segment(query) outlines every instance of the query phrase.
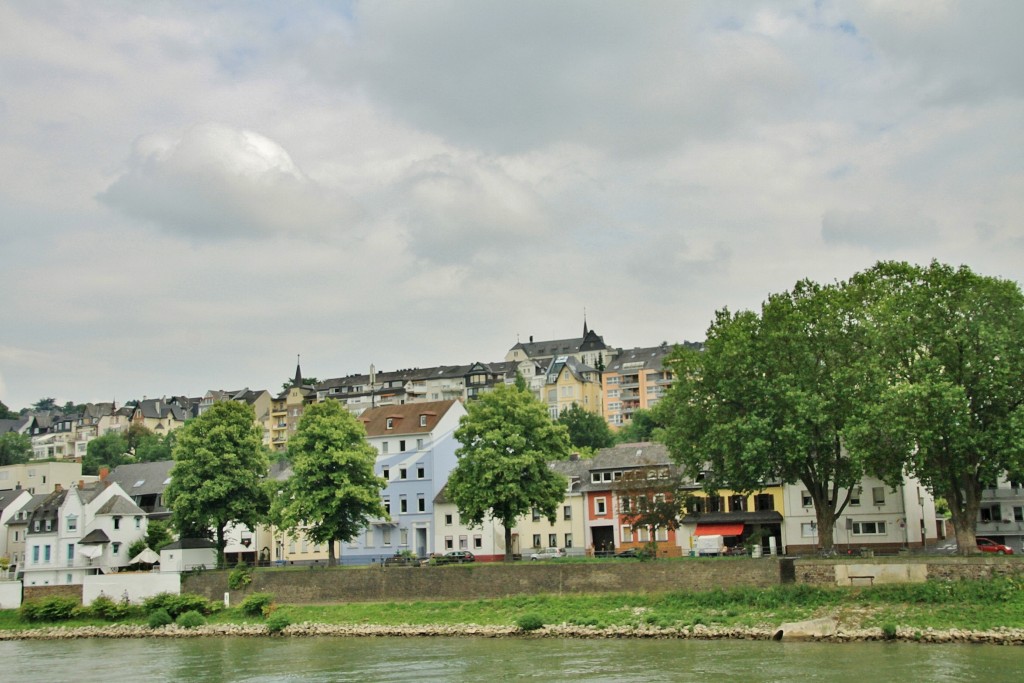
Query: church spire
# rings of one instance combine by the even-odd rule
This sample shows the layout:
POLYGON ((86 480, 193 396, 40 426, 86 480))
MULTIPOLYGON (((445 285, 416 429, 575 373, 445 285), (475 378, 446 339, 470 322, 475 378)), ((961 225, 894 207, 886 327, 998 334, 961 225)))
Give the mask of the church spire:
POLYGON ((586 338, 589 332, 589 331, 586 318, 586 311, 584 308, 584 315, 583 334, 583 338, 586 338))
POLYGON ((301 357, 300 353, 297 357, 297 363, 295 377, 293 381, 293 387, 302 387, 302 378, 300 365, 301 357))

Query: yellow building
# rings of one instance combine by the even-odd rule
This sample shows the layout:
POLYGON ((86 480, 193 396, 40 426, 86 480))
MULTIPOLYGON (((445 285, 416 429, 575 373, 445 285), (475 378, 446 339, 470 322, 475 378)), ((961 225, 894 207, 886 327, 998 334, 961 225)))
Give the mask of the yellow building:
POLYGON ((712 495, 700 489, 700 483, 694 483, 687 492, 688 497, 684 504, 686 512, 679 529, 679 536, 684 552, 695 547, 697 536, 720 535, 724 538, 724 543, 731 551, 740 552, 748 545, 757 545, 758 551, 765 554, 782 552, 783 544, 784 498, 781 484, 771 484, 756 492, 744 494, 723 488, 712 495))
POLYGON ((600 372, 596 369, 579 361, 573 356, 566 355, 554 358, 547 370, 543 394, 543 399, 547 406, 552 419, 557 419, 559 415, 575 403, 588 412, 602 415, 601 387, 600 372))
POLYGON ((265 423, 265 431, 268 435, 270 448, 275 451, 282 451, 286 449, 288 438, 295 432, 306 405, 316 401, 317 393, 313 386, 304 384, 302 379, 300 366, 297 364, 295 377, 289 387, 271 401, 269 416, 265 423))

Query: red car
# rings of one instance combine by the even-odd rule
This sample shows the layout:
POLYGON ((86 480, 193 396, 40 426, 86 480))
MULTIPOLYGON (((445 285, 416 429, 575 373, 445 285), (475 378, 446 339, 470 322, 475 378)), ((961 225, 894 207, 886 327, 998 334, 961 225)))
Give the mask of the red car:
POLYGON ((981 537, 976 538, 978 550, 984 552, 995 553, 1001 555, 1010 555, 1014 554, 1012 548, 1008 546, 987 538, 981 537))

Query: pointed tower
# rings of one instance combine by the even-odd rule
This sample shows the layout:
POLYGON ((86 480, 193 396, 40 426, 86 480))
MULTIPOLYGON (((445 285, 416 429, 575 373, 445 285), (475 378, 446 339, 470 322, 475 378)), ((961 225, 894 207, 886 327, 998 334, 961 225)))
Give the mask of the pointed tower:
POLYGON ((300 365, 301 355, 297 355, 297 363, 295 377, 292 384, 293 387, 302 387, 302 381, 301 370, 300 365))

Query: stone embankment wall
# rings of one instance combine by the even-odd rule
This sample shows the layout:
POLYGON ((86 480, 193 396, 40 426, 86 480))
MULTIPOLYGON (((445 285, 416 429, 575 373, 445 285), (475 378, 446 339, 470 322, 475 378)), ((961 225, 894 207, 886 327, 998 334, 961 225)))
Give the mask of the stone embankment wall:
POLYGON ((927 580, 950 580, 991 578, 1001 576, 1024 575, 1024 562, 1021 558, 1009 557, 944 557, 910 556, 906 557, 876 558, 796 559, 794 563, 794 579, 796 583, 816 585, 864 585, 868 584, 921 582, 927 580))
MULTIPOLYGON (((430 567, 390 567, 284 570, 255 570, 252 583, 244 591, 231 591, 231 604, 236 604, 251 592, 270 592, 279 603, 292 603, 428 600, 470 600, 534 594, 582 594, 628 592, 705 591, 720 587, 768 587, 780 584, 780 565, 788 560, 721 560, 640 562, 636 561, 613 561, 598 563, 563 563, 557 562, 501 564, 487 563, 430 567)), ((183 578, 182 592, 196 593, 219 601, 228 590, 228 571, 210 571, 183 578)))

